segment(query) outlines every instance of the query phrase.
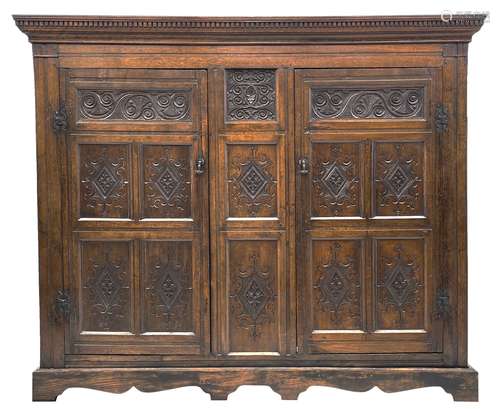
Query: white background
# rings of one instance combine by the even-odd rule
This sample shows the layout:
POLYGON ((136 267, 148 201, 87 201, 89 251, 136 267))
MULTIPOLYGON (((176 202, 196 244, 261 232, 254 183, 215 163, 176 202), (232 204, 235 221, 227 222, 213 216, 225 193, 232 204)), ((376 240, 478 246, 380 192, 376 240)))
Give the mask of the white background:
MULTIPOLYGON (((500 132, 499 66, 498 62, 500 11, 497 1, 468 0, 464 1, 413 0, 371 1, 269 0, 179 0, 145 1, 107 0, 55 1, 1 0, 0 121, 0 325, 1 331, 0 344, 0 400, 4 408, 32 406, 47 407, 52 404, 31 403, 31 373, 39 363, 36 192, 34 91, 31 48, 26 38, 15 26, 10 14, 87 14, 200 16, 227 15, 243 16, 272 15, 304 16, 311 15, 438 14, 444 10, 478 12, 491 11, 490 20, 474 38, 469 48, 468 131, 469 297, 469 362, 480 374, 480 405, 485 408, 500 407, 499 375, 498 368, 500 349, 498 332, 500 316, 499 209, 495 207, 500 205, 500 132)), ((57 399, 59 408, 89 408, 95 405, 118 405, 122 408, 170 406, 253 408, 263 405, 272 405, 277 408, 346 407, 421 408, 427 406, 445 408, 478 405, 469 403, 452 404, 452 397, 437 387, 390 394, 386 394, 377 389, 364 393, 356 393, 330 388, 314 387, 302 394, 297 402, 284 402, 266 386, 244 386, 233 393, 227 402, 210 402, 208 395, 195 387, 145 394, 134 389, 119 395, 83 389, 69 389, 57 399)))

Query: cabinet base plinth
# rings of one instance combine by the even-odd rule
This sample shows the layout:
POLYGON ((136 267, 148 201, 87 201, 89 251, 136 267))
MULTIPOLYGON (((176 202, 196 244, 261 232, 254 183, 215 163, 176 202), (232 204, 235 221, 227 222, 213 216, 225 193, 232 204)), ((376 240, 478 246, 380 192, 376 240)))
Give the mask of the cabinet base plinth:
POLYGON ((68 388, 81 387, 116 393, 122 393, 134 387, 143 392, 151 392, 187 386, 197 386, 210 395, 211 399, 224 400, 241 385, 268 385, 284 399, 295 399, 310 386, 326 386, 361 392, 377 387, 386 392, 396 392, 418 388, 438 386, 451 394, 456 401, 478 401, 478 374, 473 368, 348 368, 330 367, 212 367, 210 368, 105 368, 93 369, 89 368, 77 369, 38 369, 33 374, 33 401, 53 401, 68 388))

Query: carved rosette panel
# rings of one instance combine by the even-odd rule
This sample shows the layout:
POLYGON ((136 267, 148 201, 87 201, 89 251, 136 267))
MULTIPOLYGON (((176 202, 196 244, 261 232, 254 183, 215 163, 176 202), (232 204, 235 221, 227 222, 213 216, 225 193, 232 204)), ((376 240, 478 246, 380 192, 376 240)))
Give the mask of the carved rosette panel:
POLYGON ((229 215, 232 217, 272 217, 277 215, 277 199, 276 195, 277 187, 277 182, 276 145, 230 145, 228 148, 228 158, 229 162, 228 177, 229 203, 229 215))
POLYGON ((226 121, 263 121, 276 120, 276 71, 271 69, 231 69, 225 71, 225 82, 226 80, 225 93, 226 121))
POLYGON ((86 331, 127 332, 131 331, 131 290, 130 286, 131 278, 129 258, 129 242, 83 242, 81 251, 82 257, 81 263, 82 295, 82 329, 86 331))
POLYGON ((423 273, 424 265, 424 245, 423 240, 415 239, 407 239, 403 240, 377 240, 377 280, 376 284, 377 294, 377 329, 418 329, 424 327, 424 277, 423 273))
POLYGON ((311 203, 311 212, 313 217, 346 217, 361 216, 361 207, 360 198, 361 194, 360 181, 361 167, 359 143, 337 143, 333 144, 315 143, 312 149, 312 179, 313 187, 311 203))
POLYGON ((236 315, 239 327, 248 330, 249 334, 252 338, 258 338, 261 334, 259 327, 263 324, 271 322, 275 319, 275 302, 276 296, 275 291, 274 274, 268 268, 260 263, 258 254, 252 253, 235 274, 232 281, 234 285, 230 294, 232 312, 236 315))
POLYGON ((192 312, 192 267, 191 262, 192 246, 191 242, 147 242, 145 255, 146 265, 144 291, 145 308, 142 327, 144 332, 182 332, 193 331, 192 312))
POLYGON ((84 144, 79 146, 80 160, 80 217, 87 218, 130 218, 129 199, 129 147, 125 145, 91 145, 84 144))
POLYGON ((77 90, 77 101, 80 118, 84 120, 111 121, 187 121, 191 120, 191 104, 192 94, 191 90, 174 89, 148 90, 144 91, 128 90, 77 90))
POLYGON ((406 142, 404 143, 375 143, 375 150, 375 214, 381 216, 407 216, 424 215, 424 142, 406 142))
POLYGON ((317 265, 315 270, 313 287, 315 294, 313 313, 314 317, 314 329, 361 329, 361 299, 360 256, 360 241, 344 240, 332 242, 323 240, 313 242, 313 260, 325 260, 321 264, 317 265))
POLYGON ((311 114, 311 120, 334 119, 374 119, 378 118, 391 119, 414 118, 423 118, 424 112, 424 88, 378 88, 368 89, 346 88, 318 88, 311 88, 310 98, 311 114))
POLYGON ((190 160, 191 150, 189 146, 143 146, 144 176, 143 216, 147 218, 187 218, 191 216, 191 162, 190 160))

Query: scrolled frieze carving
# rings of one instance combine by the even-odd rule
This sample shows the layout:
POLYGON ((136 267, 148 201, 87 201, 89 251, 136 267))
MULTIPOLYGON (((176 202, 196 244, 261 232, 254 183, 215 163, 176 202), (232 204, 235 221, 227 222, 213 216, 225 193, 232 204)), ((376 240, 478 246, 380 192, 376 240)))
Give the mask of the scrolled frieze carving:
POLYGON ((332 119, 372 119, 383 118, 387 119, 412 118, 422 118, 424 113, 424 88, 387 88, 371 89, 337 88, 311 88, 311 120, 332 119))
POLYGON ((95 120, 114 120, 137 121, 189 121, 191 118, 191 90, 170 89, 172 90, 123 91, 119 90, 78 90, 78 107, 81 118, 95 120))

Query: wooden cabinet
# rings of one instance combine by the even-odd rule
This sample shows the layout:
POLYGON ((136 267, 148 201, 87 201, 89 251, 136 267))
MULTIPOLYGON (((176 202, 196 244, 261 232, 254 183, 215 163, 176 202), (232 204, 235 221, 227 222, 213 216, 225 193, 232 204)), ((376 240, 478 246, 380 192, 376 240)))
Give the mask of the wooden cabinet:
POLYGON ((268 384, 285 399, 294 399, 311 384, 361 390, 377 386, 388 392, 428 386, 441 386, 457 400, 477 400, 477 373, 467 365, 466 302, 466 115, 465 110, 467 42, 483 23, 484 15, 463 15, 444 22, 439 16, 342 18, 180 18, 15 16, 16 23, 33 44, 36 80, 40 261, 41 367, 33 374, 35 400, 53 400, 68 387, 87 387, 120 393, 133 386, 146 392, 196 384, 216 399, 222 399, 242 384, 268 384))

